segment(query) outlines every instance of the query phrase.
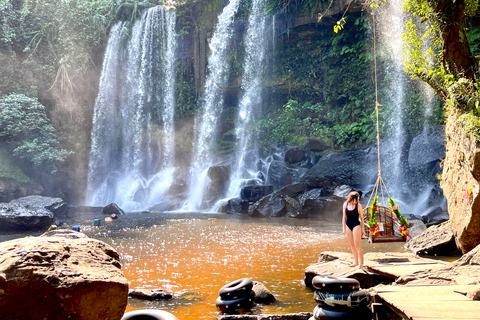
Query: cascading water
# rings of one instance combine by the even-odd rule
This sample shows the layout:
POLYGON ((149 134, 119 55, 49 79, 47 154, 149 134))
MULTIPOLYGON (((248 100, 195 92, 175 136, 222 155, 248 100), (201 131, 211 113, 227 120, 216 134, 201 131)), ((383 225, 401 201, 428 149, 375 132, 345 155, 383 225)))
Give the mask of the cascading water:
MULTIPOLYGON (((431 175, 436 169, 426 160, 422 162, 420 158, 428 159, 430 155, 426 154, 427 150, 424 150, 424 154, 418 154, 418 145, 427 144, 421 134, 413 143, 405 134, 402 118, 404 117, 403 110, 407 109, 407 104, 405 100, 408 83, 404 69, 404 60, 402 36, 407 15, 402 11, 403 0, 391 0, 381 5, 375 16, 377 20, 379 49, 382 60, 385 61, 384 80, 388 95, 381 97, 385 100, 379 99, 384 112, 389 114, 386 118, 390 119, 388 125, 391 130, 392 136, 384 140, 381 146, 382 176, 386 183, 389 193, 401 206, 403 211, 416 214, 426 213, 430 207, 435 206, 440 207, 446 204, 441 200, 435 203, 429 203, 432 198, 439 199, 438 182, 431 175)), ((424 124, 427 125, 430 121, 434 99, 432 88, 426 88, 424 84, 420 84, 425 111, 424 116, 424 124)))
MULTIPOLYGON (((401 185, 401 149, 403 142, 403 130, 402 111, 404 108, 404 101, 406 86, 405 82, 403 44, 402 38, 405 15, 402 10, 402 5, 405 0, 392 0, 385 3, 379 7, 379 11, 376 15, 378 22, 378 29, 379 33, 378 38, 380 53, 382 60, 386 61, 385 66, 385 77, 387 81, 387 92, 390 94, 386 97, 387 101, 380 101, 387 108, 391 120, 389 125, 392 129, 394 139, 392 139, 393 149, 399 152, 390 153, 389 165, 390 169, 387 174, 386 180, 390 182, 393 188, 401 185)), ((402 190, 399 187, 397 191, 402 190)))
POLYGON ((215 163, 214 153, 218 131, 218 115, 222 113, 224 101, 223 95, 227 80, 229 70, 229 66, 227 52, 233 33, 233 29, 234 17, 239 8, 240 0, 231 0, 218 17, 218 22, 210 42, 210 47, 211 53, 208 60, 208 72, 205 84, 205 92, 202 107, 202 111, 197 113, 195 121, 195 132, 192 163, 190 169, 190 178, 189 195, 185 209, 191 211, 202 209, 206 185, 208 168, 215 163))
POLYGON ((175 11, 158 6, 145 11, 141 19, 132 26, 130 37, 126 34, 127 24, 121 22, 113 27, 111 33, 104 60, 98 95, 94 111, 92 135, 92 145, 90 153, 87 194, 87 204, 92 205, 104 205, 114 202, 127 211, 142 210, 162 201, 165 194, 173 179, 174 168, 173 163, 173 123, 175 99, 174 67, 176 42, 175 27, 175 11))
MULTIPOLYGON (((244 73, 241 86, 243 94, 239 104, 239 108, 236 123, 235 133, 237 141, 235 158, 236 162, 232 167, 232 172, 227 197, 230 198, 239 196, 241 187, 250 181, 254 181, 258 184, 266 183, 258 175, 259 169, 257 163, 260 161, 258 153, 258 147, 255 142, 255 138, 250 131, 249 125, 259 117, 262 106, 262 80, 264 80, 265 71, 267 63, 267 51, 272 43, 273 46, 272 36, 274 29, 273 19, 266 16, 265 9, 264 0, 254 0, 249 17, 247 33, 245 39, 245 48, 244 73)), ((265 171, 263 176, 267 176, 265 171)))

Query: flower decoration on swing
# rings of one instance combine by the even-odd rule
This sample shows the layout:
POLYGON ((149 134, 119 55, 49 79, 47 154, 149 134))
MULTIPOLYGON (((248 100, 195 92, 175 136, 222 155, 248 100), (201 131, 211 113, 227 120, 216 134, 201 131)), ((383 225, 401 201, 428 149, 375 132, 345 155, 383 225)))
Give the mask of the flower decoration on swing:
POLYGON ((398 230, 403 238, 408 239, 406 238, 411 238, 411 235, 409 233, 409 226, 410 226, 407 220, 400 212, 400 210, 392 198, 389 198, 389 205, 391 209, 394 214, 394 220, 398 221, 399 226, 398 230))
POLYGON ((370 216, 370 218, 366 223, 369 228, 369 230, 370 234, 374 237, 379 236, 379 228, 376 217, 378 196, 375 196, 373 200, 372 204, 369 208, 370 216))

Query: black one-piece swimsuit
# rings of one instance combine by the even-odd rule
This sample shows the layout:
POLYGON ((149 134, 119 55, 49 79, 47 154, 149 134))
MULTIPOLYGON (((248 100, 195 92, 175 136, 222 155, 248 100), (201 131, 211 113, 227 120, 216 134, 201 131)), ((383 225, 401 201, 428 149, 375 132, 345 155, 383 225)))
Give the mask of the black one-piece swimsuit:
POLYGON ((353 210, 349 210, 348 208, 348 204, 345 204, 345 210, 347 218, 346 220, 346 224, 348 228, 352 231, 353 231, 354 227, 360 225, 358 208, 358 204, 356 204, 353 210))

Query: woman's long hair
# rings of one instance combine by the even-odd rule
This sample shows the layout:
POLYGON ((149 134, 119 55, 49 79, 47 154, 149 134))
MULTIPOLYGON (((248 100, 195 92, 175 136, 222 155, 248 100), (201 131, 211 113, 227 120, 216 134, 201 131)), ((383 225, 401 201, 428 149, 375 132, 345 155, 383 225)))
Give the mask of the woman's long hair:
POLYGON ((358 199, 356 200, 360 201, 360 194, 356 191, 351 191, 348 196, 346 202, 347 203, 351 203, 353 200, 358 199))

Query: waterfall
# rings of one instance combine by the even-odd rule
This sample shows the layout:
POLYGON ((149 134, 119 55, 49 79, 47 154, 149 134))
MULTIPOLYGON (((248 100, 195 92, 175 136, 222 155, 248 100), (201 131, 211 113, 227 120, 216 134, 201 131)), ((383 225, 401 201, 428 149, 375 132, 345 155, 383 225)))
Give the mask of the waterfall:
POLYGON ((393 189, 389 191, 396 191, 400 192, 402 181, 401 177, 402 173, 401 160, 404 135, 403 124, 403 116, 402 111, 405 103, 406 77, 404 71, 403 41, 402 38, 405 15, 402 10, 403 0, 392 0, 385 3, 380 6, 377 14, 378 30, 379 53, 383 61, 385 61, 385 82, 387 95, 385 96, 383 101, 379 101, 382 105, 382 112, 387 113, 389 121, 388 125, 391 131, 393 137, 390 141, 392 145, 392 152, 384 153, 388 158, 384 159, 388 164, 388 170, 384 171, 387 184, 393 189))
POLYGON ((245 47, 244 74, 242 80, 241 88, 243 93, 239 105, 235 131, 237 142, 235 158, 236 162, 232 165, 232 173, 227 194, 229 198, 239 196, 240 191, 242 186, 252 181, 258 184, 263 184, 266 182, 257 179, 257 163, 259 159, 258 151, 258 147, 255 142, 255 138, 249 130, 253 120, 258 120, 262 106, 262 81, 264 77, 267 61, 267 51, 270 45, 275 43, 272 39, 274 27, 274 19, 267 19, 265 11, 264 0, 253 0, 252 8, 249 17, 247 33, 245 39, 245 47))
POLYGON ((413 86, 420 88, 424 110, 423 119, 424 127, 430 123, 433 109, 435 103, 433 90, 423 83, 414 83, 407 79, 404 69, 404 60, 402 35, 406 21, 406 15, 402 10, 403 0, 394 0, 383 3, 376 14, 378 30, 377 38, 379 44, 378 49, 383 62, 384 74, 383 85, 387 94, 382 96, 379 100, 384 117, 390 130, 391 136, 383 139, 381 146, 382 176, 385 180, 389 193, 401 207, 403 212, 421 214, 435 207, 445 206, 445 199, 441 199, 438 184, 433 175, 439 168, 435 167, 435 162, 430 160, 432 151, 427 148, 430 130, 426 130, 414 138, 408 137, 404 129, 403 119, 409 116, 405 111, 411 107, 406 99, 406 91, 411 90, 413 86))
POLYGON ((185 209, 192 211, 201 209, 206 185, 208 168, 215 163, 215 152, 216 140, 218 132, 218 118, 223 110, 223 95, 228 76, 229 66, 227 52, 233 33, 233 29, 234 17, 239 7, 240 0, 231 0, 219 16, 217 24, 209 45, 211 53, 208 59, 208 72, 205 84, 205 89, 201 112, 198 112, 195 121, 195 133, 193 149, 193 156, 190 171, 190 179, 189 196, 185 209))
POLYGON ((92 142, 89 161, 87 196, 86 203, 101 206, 113 202, 128 211, 145 209, 154 204, 161 202, 173 179, 174 168, 173 123, 175 100, 174 66, 175 60, 174 55, 176 46, 175 25, 175 11, 159 6, 146 10, 143 15, 132 27, 129 36, 126 23, 120 22, 112 28, 104 59, 98 94, 95 105, 91 138, 92 142))

